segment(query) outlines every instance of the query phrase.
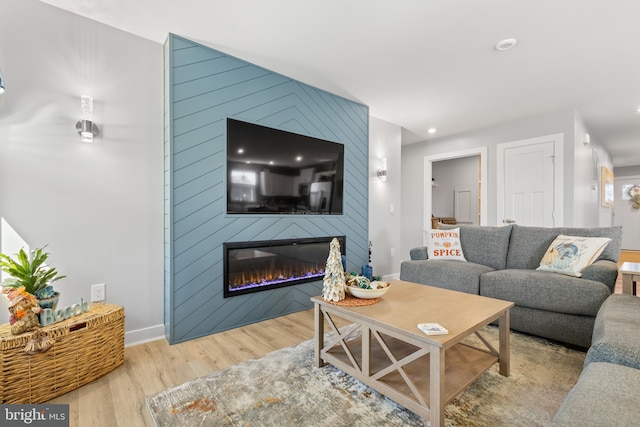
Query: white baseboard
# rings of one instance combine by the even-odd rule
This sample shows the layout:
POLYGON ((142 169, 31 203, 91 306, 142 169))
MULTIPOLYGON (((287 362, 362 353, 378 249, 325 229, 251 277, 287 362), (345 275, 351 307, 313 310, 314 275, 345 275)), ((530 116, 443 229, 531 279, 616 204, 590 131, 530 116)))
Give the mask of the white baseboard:
POLYGON ((396 274, 392 274, 383 276, 383 279, 386 281, 398 280, 400 278, 400 274, 398 273, 394 273, 396 274))
POLYGON ((165 329, 163 324, 128 332, 125 332, 125 347, 127 347, 152 341, 165 338, 165 329))

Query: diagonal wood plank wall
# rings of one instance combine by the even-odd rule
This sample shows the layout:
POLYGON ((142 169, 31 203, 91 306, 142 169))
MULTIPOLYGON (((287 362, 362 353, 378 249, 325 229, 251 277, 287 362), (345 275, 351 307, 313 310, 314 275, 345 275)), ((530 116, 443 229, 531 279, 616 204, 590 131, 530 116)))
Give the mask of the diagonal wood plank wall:
POLYGON ((311 307, 309 298, 321 292, 321 281, 223 299, 223 243, 227 241, 246 241, 345 235, 349 271, 358 270, 368 259, 368 107, 326 92, 174 35, 170 35, 165 47, 165 333, 171 344, 290 313, 311 307), (233 117, 281 129, 342 143, 345 147, 344 214, 337 216, 271 215, 232 216, 225 214, 226 117, 233 117))

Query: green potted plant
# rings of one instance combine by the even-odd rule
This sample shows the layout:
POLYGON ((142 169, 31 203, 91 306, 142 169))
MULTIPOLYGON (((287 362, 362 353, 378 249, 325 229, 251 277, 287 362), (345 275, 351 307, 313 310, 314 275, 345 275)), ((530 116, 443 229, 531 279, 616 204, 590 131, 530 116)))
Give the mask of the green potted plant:
POLYGON ((0 269, 10 276, 2 282, 3 286, 14 288, 24 287, 25 291, 35 296, 43 308, 48 308, 55 309, 59 299, 59 293, 54 291, 52 283, 66 277, 59 275, 55 268, 48 267, 44 264, 50 254, 45 252, 43 247, 31 251, 28 255, 25 250, 21 249, 16 258, 12 258, 6 254, 0 253, 0 269))

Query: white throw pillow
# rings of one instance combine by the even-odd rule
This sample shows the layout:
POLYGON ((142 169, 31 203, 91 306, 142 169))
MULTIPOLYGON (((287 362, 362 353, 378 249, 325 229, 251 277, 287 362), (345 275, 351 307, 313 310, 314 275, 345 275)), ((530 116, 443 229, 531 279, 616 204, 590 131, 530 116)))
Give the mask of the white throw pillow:
POLYGON ((577 277, 581 277, 583 270, 594 262, 603 251, 607 245, 611 240, 610 238, 582 237, 559 235, 551 244, 547 250, 537 270, 549 271, 577 277))
POLYGON ((466 262, 460 242, 460 228, 456 228, 447 230, 437 229, 427 230, 427 244, 428 258, 434 260, 458 260, 466 262))

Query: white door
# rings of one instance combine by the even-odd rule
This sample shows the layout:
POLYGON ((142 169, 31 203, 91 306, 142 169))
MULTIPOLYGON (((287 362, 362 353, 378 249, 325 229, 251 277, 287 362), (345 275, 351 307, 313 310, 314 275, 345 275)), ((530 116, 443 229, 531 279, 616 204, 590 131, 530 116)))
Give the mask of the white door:
POLYGON ((558 205, 560 205, 556 189, 561 188, 561 176, 558 169, 558 153, 561 152, 562 140, 561 134, 537 138, 498 145, 498 151, 502 160, 502 176, 498 176, 498 181, 502 180, 502 186, 499 185, 499 197, 498 216, 498 223, 508 224, 513 223, 526 226, 533 226, 552 227, 561 224, 558 220, 558 205))
POLYGON ((640 209, 634 209, 631 196, 640 186, 640 176, 633 176, 635 177, 614 178, 614 185, 615 190, 614 197, 614 225, 621 225, 623 229, 622 238, 622 249, 633 250, 640 250, 640 209))

